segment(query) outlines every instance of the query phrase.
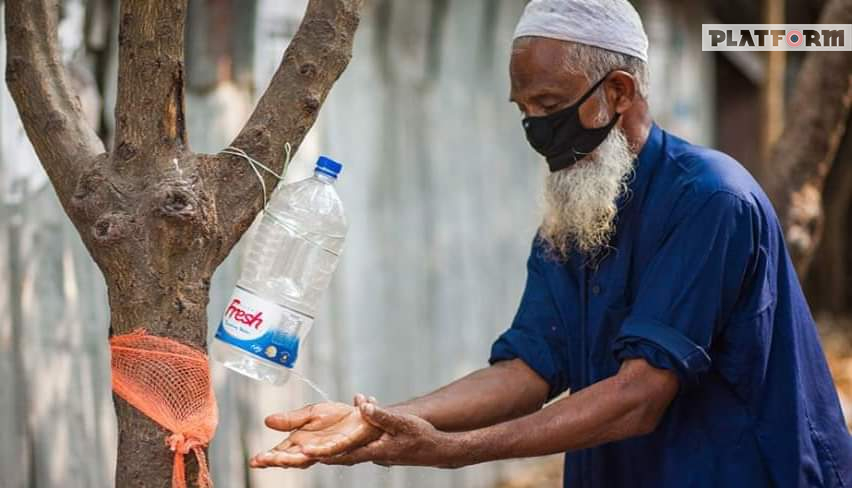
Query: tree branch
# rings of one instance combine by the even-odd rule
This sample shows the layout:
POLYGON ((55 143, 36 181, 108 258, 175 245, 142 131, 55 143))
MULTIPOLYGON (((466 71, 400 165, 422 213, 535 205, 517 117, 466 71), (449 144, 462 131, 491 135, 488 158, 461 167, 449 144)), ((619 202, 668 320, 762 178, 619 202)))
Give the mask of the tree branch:
MULTIPOLYGON (((231 145, 244 150, 253 157, 268 164, 277 171, 283 170, 284 145, 289 142, 295 150, 317 118, 319 110, 332 86, 347 66, 352 54, 353 37, 358 25, 363 0, 310 0, 300 27, 285 53, 283 61, 247 123, 231 145)), ((214 173, 216 202, 220 222, 227 227, 223 228, 222 259, 250 225, 262 206, 262 190, 255 174, 246 162, 230 156, 220 155, 210 161, 210 171, 214 173)), ((277 182, 271 175, 265 175, 267 188, 273 188, 277 182)))
MULTIPOLYGON (((800 276, 804 276, 821 235, 824 217, 821 198, 823 188, 844 132, 852 103, 852 55, 847 51, 815 51, 808 54, 800 70, 788 112, 796 115, 788 118, 782 136, 773 148, 766 190, 772 199, 785 230, 785 235, 792 257, 800 276)), ((852 0, 831 0, 823 9, 819 23, 852 23, 852 0)))
POLYGON ((113 151, 115 160, 120 163, 128 161, 140 156, 147 156, 162 150, 183 150, 186 145, 183 60, 185 19, 188 0, 135 0, 121 2, 119 33, 119 53, 118 90, 115 110, 116 130, 113 151))
POLYGON ((28 136, 63 205, 67 210, 78 177, 85 163, 105 149, 94 130, 86 122, 79 100, 70 87, 62 63, 58 46, 57 31, 59 8, 56 1, 46 0, 7 0, 5 7, 5 27, 8 50, 7 54, 6 81, 28 136))

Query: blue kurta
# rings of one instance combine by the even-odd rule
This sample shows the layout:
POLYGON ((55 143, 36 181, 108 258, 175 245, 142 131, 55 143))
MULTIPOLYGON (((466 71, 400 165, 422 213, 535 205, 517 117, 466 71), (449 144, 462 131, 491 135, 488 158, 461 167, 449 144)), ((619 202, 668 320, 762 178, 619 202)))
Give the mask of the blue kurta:
POLYGON ((612 251, 594 267, 575 254, 562 264, 549 259, 537 239, 528 261, 528 282, 513 325, 492 345, 491 363, 519 357, 549 383, 551 398, 569 389, 575 392, 615 374, 624 358, 643 358, 655 367, 673 370, 680 377, 680 389, 657 429, 652 434, 565 454, 565 487, 852 487, 852 445, 814 323, 787 252, 778 219, 765 193, 740 163, 720 152, 692 145, 654 126, 638 157, 629 195, 620 201, 612 251))

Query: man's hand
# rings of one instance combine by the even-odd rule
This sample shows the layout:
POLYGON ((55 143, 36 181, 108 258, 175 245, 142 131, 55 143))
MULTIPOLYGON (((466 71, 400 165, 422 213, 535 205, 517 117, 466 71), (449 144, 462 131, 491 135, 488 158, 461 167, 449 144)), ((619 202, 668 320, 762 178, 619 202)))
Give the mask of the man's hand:
POLYGON ((251 459, 250 465, 257 468, 277 466, 278 467, 307 468, 315 463, 318 457, 333 456, 364 445, 380 437, 382 431, 363 419, 358 407, 371 401, 359 394, 355 399, 355 406, 338 403, 325 403, 310 405, 296 411, 271 415, 264 420, 268 427, 284 432, 292 432, 289 437, 269 451, 258 455, 251 459))
POLYGON ((364 446, 341 455, 321 458, 318 462, 329 465, 351 465, 368 462, 386 466, 398 465, 415 466, 427 466, 443 468, 454 468, 464 465, 464 450, 458 441, 459 435, 438 431, 428 422, 414 415, 394 413, 381 408, 370 402, 360 404, 360 415, 377 428, 384 432, 378 439, 364 446))

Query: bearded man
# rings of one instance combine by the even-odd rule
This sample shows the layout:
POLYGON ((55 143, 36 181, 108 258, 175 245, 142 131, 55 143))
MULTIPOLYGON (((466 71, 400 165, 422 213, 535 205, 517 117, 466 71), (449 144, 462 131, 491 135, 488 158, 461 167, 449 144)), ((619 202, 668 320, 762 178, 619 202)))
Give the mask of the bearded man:
POLYGON ((494 342, 489 366, 421 398, 386 408, 360 395, 353 405, 321 404, 267 418, 268 427, 293 433, 279 446, 252 459, 253 467, 306 467, 314 463, 349 464, 370 461, 380 464, 457 467, 501 459, 529 457, 565 452, 565 486, 646 487, 852 487, 852 445, 814 323, 783 241, 782 229, 766 195, 743 167, 727 155, 688 143, 654 125, 648 107, 647 39, 639 16, 626 0, 531 0, 517 27, 511 58, 511 97, 524 116, 523 125, 532 147, 545 156, 551 172, 546 181, 546 212, 528 260, 528 281, 516 316, 510 328, 494 342), (544 405, 570 389, 570 395, 544 405))

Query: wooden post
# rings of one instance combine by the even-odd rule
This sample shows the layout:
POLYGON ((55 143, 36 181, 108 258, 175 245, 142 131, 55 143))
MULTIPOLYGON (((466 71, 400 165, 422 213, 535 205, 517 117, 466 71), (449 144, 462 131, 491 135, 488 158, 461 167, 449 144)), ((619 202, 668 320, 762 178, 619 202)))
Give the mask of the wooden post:
MULTIPOLYGON (((766 69, 761 89, 761 136, 760 140, 761 148, 761 159, 760 172, 765 173, 771 164, 770 151, 782 133, 784 126, 785 77, 786 65, 786 51, 766 51, 765 56, 766 69)), ((762 19, 765 24, 783 24, 785 20, 785 0, 763 0, 762 19)))

